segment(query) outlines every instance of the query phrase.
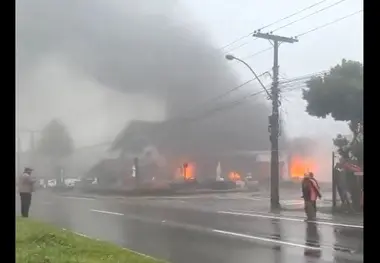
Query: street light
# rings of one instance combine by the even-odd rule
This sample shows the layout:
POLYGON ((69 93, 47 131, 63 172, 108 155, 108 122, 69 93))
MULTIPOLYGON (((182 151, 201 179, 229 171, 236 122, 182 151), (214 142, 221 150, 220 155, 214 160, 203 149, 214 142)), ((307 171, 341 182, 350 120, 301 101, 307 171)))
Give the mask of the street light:
POLYGON ((279 175, 278 170, 279 165, 278 146, 278 129, 279 131, 278 122, 278 93, 275 92, 274 86, 272 86, 272 93, 271 95, 252 68, 244 61, 230 54, 228 54, 224 57, 228 60, 236 60, 244 64, 253 74, 267 94, 272 101, 272 114, 269 118, 269 127, 271 147, 271 209, 277 210, 276 209, 280 208, 279 197, 279 175))
POLYGON ((272 99, 272 97, 271 95, 264 85, 261 81, 259 77, 249 65, 249 64, 242 60, 230 54, 226 54, 225 58, 228 60, 236 60, 242 63, 252 72, 255 77, 255 79, 257 79, 261 86, 265 91, 270 99, 272 99))
POLYGON ((225 58, 228 60, 233 60, 236 58, 234 56, 230 54, 226 54, 225 58))

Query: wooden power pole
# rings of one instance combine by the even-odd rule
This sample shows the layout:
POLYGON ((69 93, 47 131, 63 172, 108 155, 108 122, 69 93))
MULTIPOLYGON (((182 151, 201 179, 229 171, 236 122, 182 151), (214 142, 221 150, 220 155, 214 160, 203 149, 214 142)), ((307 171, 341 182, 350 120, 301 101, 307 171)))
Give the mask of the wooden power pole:
POLYGON ((279 97, 279 85, 278 81, 279 77, 278 51, 280 43, 294 43, 299 41, 295 38, 291 38, 265 33, 265 34, 258 31, 253 34, 254 37, 270 40, 274 48, 273 76, 273 81, 271 90, 272 104, 272 114, 269 118, 270 141, 271 143, 271 209, 280 209, 279 184, 279 148, 278 141, 280 128, 279 125, 279 108, 280 104, 279 97))

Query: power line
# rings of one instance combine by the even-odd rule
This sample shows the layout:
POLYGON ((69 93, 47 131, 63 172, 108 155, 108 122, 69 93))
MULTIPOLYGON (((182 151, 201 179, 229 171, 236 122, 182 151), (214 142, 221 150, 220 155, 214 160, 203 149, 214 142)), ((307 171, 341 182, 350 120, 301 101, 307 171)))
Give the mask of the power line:
POLYGON ((314 28, 310 30, 300 34, 295 37, 299 37, 298 38, 310 33, 318 30, 328 26, 334 24, 350 17, 358 14, 364 11, 362 10, 360 10, 345 16, 337 19, 335 20, 320 26, 314 28))
MULTIPOLYGON (((240 98, 232 102, 229 102, 225 104, 202 112, 198 115, 190 117, 185 115, 174 117, 166 121, 162 124, 166 125, 171 123, 184 122, 191 122, 199 120, 219 112, 233 108, 243 103, 249 99, 258 96, 266 91, 262 90, 257 92, 251 93, 240 98)), ((301 86, 299 83, 292 83, 298 81, 310 79, 312 77, 317 76, 323 74, 328 71, 319 72, 308 74, 293 78, 287 79, 282 82, 279 82, 282 92, 287 92, 295 90, 301 87, 306 87, 305 85, 301 86), (294 85, 298 84, 298 86, 294 85)), ((217 101, 233 92, 257 79, 253 78, 225 92, 202 103, 201 105, 211 103, 217 101)), ((95 145, 99 146, 103 144, 108 144, 111 142, 109 141, 95 145)), ((194 112, 196 110, 198 110, 199 106, 196 109, 188 112, 187 114, 194 112)), ((260 77, 268 73, 264 72, 257 77, 260 77)), ((267 88, 271 87, 267 84, 267 88)), ((87 147, 82 148, 88 148, 87 147)))
POLYGON ((262 30, 271 26, 278 23, 283 21, 294 16, 307 10, 312 8, 325 2, 329 0, 323 0, 321 1, 320 1, 305 8, 290 15, 281 19, 277 20, 277 21, 272 23, 268 25, 258 29, 258 30, 262 30))
MULTIPOLYGON (((316 3, 306 7, 301 10, 298 11, 280 19, 276 20, 276 21, 269 24, 260 28, 259 30, 261 30, 267 28, 276 24, 292 17, 307 10, 312 8, 325 2, 330 0, 323 0, 316 3)), ((220 48, 222 50, 240 41, 241 40, 246 38, 250 36, 255 32, 253 31, 248 34, 241 37, 220 48)))
POLYGON ((265 92, 266 91, 263 90, 247 95, 240 99, 234 101, 222 106, 215 108, 212 109, 203 113, 201 114, 203 115, 196 116, 192 118, 186 119, 186 121, 195 121, 205 118, 203 117, 207 117, 211 114, 212 115, 215 113, 229 109, 233 108, 241 104, 246 101, 250 98, 255 97, 265 92))
MULTIPOLYGON (((204 114, 208 115, 208 113, 218 112, 222 110, 231 108, 236 106, 244 102, 248 99, 256 96, 265 92, 264 90, 260 90, 262 91, 255 92, 247 95, 235 101, 223 106, 210 110, 210 112, 205 112, 204 114)), ((298 86, 286 86, 280 91, 284 92, 288 92, 292 91, 306 87, 306 84, 304 83, 300 86, 298 82, 298 86)), ((328 71, 320 71, 322 72, 318 72, 309 74, 295 78, 293 79, 304 79, 302 80, 313 78, 311 77, 319 76, 327 72, 328 71)), ((287 84, 289 84, 291 80, 290 78, 288 83, 287 81, 287 84)), ((267 85, 268 88, 271 85, 267 85)))
MULTIPOLYGON (((298 35, 298 37, 300 37, 317 30, 328 26, 350 17, 359 13, 363 11, 364 10, 360 10, 358 11, 340 18, 325 24, 317 27, 305 32, 298 35)), ((251 82, 257 78, 253 79, 249 80, 235 87, 220 95, 205 102, 203 103, 209 103, 224 97, 236 90, 237 90, 251 82)), ((285 80, 278 83, 283 85, 282 86, 287 83, 304 80, 302 79, 307 78, 311 78, 308 76, 302 76, 297 79, 289 80, 285 80)), ((243 59, 247 59, 265 52, 270 50, 274 47, 270 47, 253 54, 248 57, 247 57, 243 59)), ((173 121, 178 119, 182 119, 182 117, 177 117, 179 118, 174 118, 167 121, 173 121)), ((258 76, 263 76, 266 72, 265 72, 258 76)), ((326 72, 324 72, 319 73, 322 74, 326 72)), ((321 3, 325 1, 320 2, 321 3)))
MULTIPOLYGON (((240 45, 233 48, 229 50, 225 51, 225 54, 241 48, 242 47, 250 43, 251 42, 247 42, 240 44, 240 45)), ((257 40, 257 39, 256 37, 253 41, 257 40)))
MULTIPOLYGON (((333 7, 346 1, 348 0, 341 0, 339 1, 334 3, 330 5, 320 9, 312 13, 298 19, 290 22, 286 24, 271 31, 272 33, 282 29, 299 22, 310 17, 328 9, 333 7)), ((250 42, 246 42, 234 48, 227 51, 228 52, 230 52, 238 49, 248 44, 250 42)), ((257 40, 259 38, 255 38, 253 41, 257 40)), ((263 28, 259 29, 260 30, 263 28)))
POLYGON ((333 7, 346 1, 348 0, 341 0, 339 1, 334 3, 330 5, 320 9, 310 14, 293 21, 278 28, 272 31, 273 32, 274 32, 289 26, 295 23, 299 22, 303 20, 319 13, 333 7))
MULTIPOLYGON (((190 122, 198 120, 218 112, 233 108, 243 103, 249 99, 257 96, 264 93, 266 91, 262 90, 257 92, 256 92, 243 96, 243 97, 232 102, 227 103, 218 107, 213 108, 205 111, 196 116, 191 117, 183 116, 179 116, 168 120, 165 123, 176 121, 174 122, 181 122, 183 121, 190 122)), ((314 76, 317 76, 323 73, 324 71, 318 72, 310 74, 304 75, 294 79, 309 79, 314 76)), ((247 84, 256 79, 256 77, 228 91, 227 92, 216 97, 214 99, 230 93, 235 89, 239 88, 247 84)), ((288 92, 298 89, 302 86, 291 87, 293 86, 280 86, 283 87, 282 92, 288 92)), ((290 84, 292 80, 291 78, 284 84, 290 84)), ((264 75, 266 73, 262 73, 260 76, 264 75)), ((268 89, 271 85, 267 85, 268 89)), ((281 85, 281 81, 279 84, 281 85)))
POLYGON ((268 51, 273 49, 272 45, 271 47, 264 49, 248 56, 242 59, 246 60, 251 58, 260 54, 268 51))
MULTIPOLYGON (((314 28, 305 32, 296 35, 296 38, 299 38, 304 36, 305 35, 313 32, 328 26, 332 25, 350 17, 351 17, 360 13, 364 11, 362 10, 360 10, 345 16, 332 21, 322 25, 314 28)), ((264 49, 246 57, 243 59, 249 59, 260 54, 268 51, 273 49, 273 47, 269 47, 269 48, 264 49)))
MULTIPOLYGON (((262 90, 257 92, 253 93, 247 95, 242 98, 227 104, 210 110, 203 113, 202 115, 196 116, 192 118, 186 119, 186 121, 197 121, 214 114, 219 112, 222 111, 230 109, 240 105, 248 100, 248 99, 253 98, 265 92, 266 91, 262 90)), ((301 89, 306 87, 306 85, 301 85, 296 87, 288 88, 281 91, 284 92, 290 92, 292 91, 301 89)), ((267 86, 270 87, 270 85, 267 86)))
MULTIPOLYGON (((214 108, 206 111, 196 116, 190 117, 178 117, 174 119, 170 119, 162 123, 165 126, 172 123, 190 123, 198 121, 214 115, 220 112, 234 108, 242 104, 250 99, 255 98, 265 92, 264 89, 256 92, 246 95, 241 98, 236 100, 214 108)), ((285 93, 301 89, 306 87, 306 83, 302 85, 300 85, 293 87, 286 87, 280 91, 283 93, 285 93)), ((308 74, 304 76, 299 77, 299 78, 307 76, 312 77, 321 73, 319 72, 312 74, 308 74)), ((97 144, 97 146, 111 143, 109 141, 97 144)), ((240 85, 247 85, 243 83, 240 85)), ((271 87, 268 84, 267 87, 271 87)), ((249 81, 253 81, 253 79, 249 81)), ((88 147, 82 147, 87 148, 88 147)))
MULTIPOLYGON (((199 107, 206 106, 209 104, 219 100, 225 97, 231 93, 236 91, 255 80, 259 79, 255 77, 255 78, 249 80, 239 85, 234 87, 219 95, 215 97, 209 99, 203 102, 194 110, 191 110, 187 112, 190 113, 194 111, 199 109, 199 107)), ((266 74, 271 74, 267 71, 259 75, 257 76, 259 77, 263 76, 266 74)), ((180 116, 179 118, 181 118, 180 116)))
POLYGON ((308 74, 301 76, 292 78, 284 79, 278 83, 283 86, 286 85, 291 84, 295 82, 303 81, 308 80, 313 77, 315 77, 323 75, 328 72, 330 71, 328 70, 324 70, 319 72, 308 74))
MULTIPOLYGON (((222 106, 215 108, 205 112, 201 115, 196 116, 188 118, 187 119, 183 118, 183 120, 190 121, 195 121, 203 118, 218 112, 233 108, 245 102, 249 99, 257 96, 264 93, 266 91, 262 90, 257 92, 251 93, 239 99, 222 106)), ((305 83, 304 85, 301 85, 293 87, 285 87, 287 88, 282 90, 282 93, 286 92, 290 92, 296 90, 307 87, 305 83)), ((271 85, 267 85, 268 88, 271 85)))

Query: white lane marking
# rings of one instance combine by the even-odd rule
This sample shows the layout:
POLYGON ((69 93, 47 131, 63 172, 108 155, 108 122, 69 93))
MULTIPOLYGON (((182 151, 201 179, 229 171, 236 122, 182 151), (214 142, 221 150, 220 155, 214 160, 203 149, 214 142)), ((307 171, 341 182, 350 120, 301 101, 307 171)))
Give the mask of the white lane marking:
POLYGON ((67 199, 82 200, 92 201, 96 200, 95 198, 81 197, 65 196, 63 196, 61 197, 67 199))
POLYGON ((80 236, 83 237, 96 240, 98 239, 92 238, 84 234, 78 232, 74 232, 75 234, 80 236))
POLYGON ((299 200, 295 199, 296 200, 287 200, 281 201, 281 204, 288 205, 303 205, 304 203, 304 201, 303 200, 299 200))
POLYGON ((84 234, 78 232, 74 232, 69 230, 65 228, 62 228, 63 231, 66 231, 71 232, 77 235, 87 238, 93 239, 95 238, 90 238, 92 237, 87 236, 84 234))
POLYGON ((146 258, 151 259, 158 260, 148 255, 138 252, 137 251, 126 248, 121 248, 124 250, 126 250, 133 253, 146 258))
MULTIPOLYGON (((142 221, 147 223, 158 224, 169 227, 182 228, 187 230, 198 231, 205 233, 212 234, 212 233, 217 234, 221 234, 225 236, 236 237, 240 238, 247 241, 260 241, 291 246, 313 250, 334 249, 334 247, 330 246, 324 246, 316 247, 297 243, 293 242, 280 240, 278 239, 261 237, 244 234, 217 229, 207 228, 175 222, 176 221, 171 221, 163 220, 160 222, 156 220, 147 218, 130 215, 125 215, 128 219, 142 221)), ((138 252, 133 250, 127 249, 135 253, 145 257, 152 258, 152 257, 138 252)), ((97 210, 90 210, 96 212, 104 212, 114 214, 114 212, 105 211, 97 210)))
MULTIPOLYGON (((276 219, 290 221, 300 222, 304 222, 304 220, 303 219, 287 217, 283 217, 270 215, 257 214, 249 213, 233 212, 229 211, 218 211, 218 213, 223 214, 228 214, 232 215, 245 216, 261 218, 276 219)), ((317 223, 321 225, 340 226, 342 227, 357 228, 363 229, 365 227, 362 225, 355 225, 349 224, 337 223, 322 221, 311 221, 309 222, 317 223)))
MULTIPOLYGON (((274 243, 303 248, 307 248, 316 250, 329 249, 333 249, 333 247, 329 246, 314 247, 296 243, 292 242, 284 241, 277 239, 268 238, 260 237, 244 234, 216 229, 202 227, 188 224, 178 223, 174 221, 162 220, 161 223, 162 226, 185 229, 189 231, 196 231, 209 234, 222 234, 228 237, 232 237, 234 236, 246 241, 261 241, 265 242, 274 243)), ((155 224, 159 224, 159 222, 152 219, 143 218, 127 215, 126 215, 129 219, 142 221, 148 223, 155 224)))
POLYGON ((265 201, 270 199, 268 198, 252 197, 236 196, 230 196, 232 197, 224 196, 219 196, 215 197, 216 199, 225 200, 241 200, 258 201, 265 201))
POLYGON ((272 243, 285 245, 308 249, 313 250, 321 250, 321 248, 319 247, 314 247, 296 243, 279 240, 261 237, 232 232, 221 230, 215 229, 211 230, 216 233, 243 238, 260 241, 272 243))
POLYGON ((108 211, 98 210, 92 209, 89 211, 94 212, 106 214, 117 215, 122 216, 125 214, 114 212, 108 211))

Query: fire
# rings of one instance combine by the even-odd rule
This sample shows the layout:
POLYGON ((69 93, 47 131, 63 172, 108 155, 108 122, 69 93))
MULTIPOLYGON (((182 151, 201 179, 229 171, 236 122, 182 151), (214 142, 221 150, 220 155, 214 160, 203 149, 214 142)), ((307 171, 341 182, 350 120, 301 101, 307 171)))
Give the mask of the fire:
POLYGON ((192 180, 196 179, 195 178, 195 164, 193 163, 188 163, 186 168, 184 169, 183 170, 183 176, 185 181, 192 180))
POLYGON ((228 178, 232 181, 236 181, 234 182, 241 180, 241 176, 236 172, 230 172, 228 176, 228 178))
POLYGON ((316 172, 316 165, 315 161, 310 158, 307 158, 298 156, 294 156, 291 160, 290 165, 290 174, 291 178, 296 179, 298 179, 303 178, 305 173, 308 172, 316 172))
POLYGON ((182 164, 182 166, 177 168, 175 175, 175 177, 177 180, 181 180, 190 181, 195 179, 195 164, 193 163, 187 163, 186 169, 182 164))

